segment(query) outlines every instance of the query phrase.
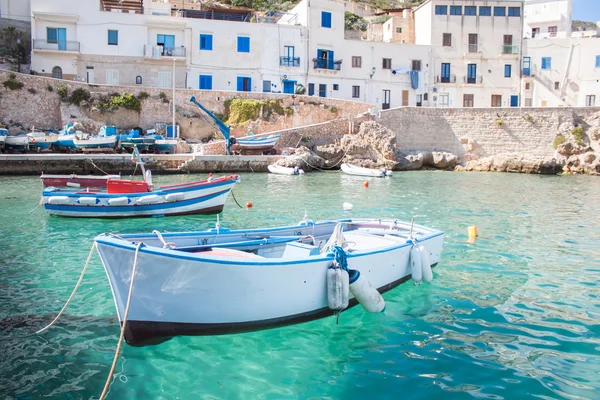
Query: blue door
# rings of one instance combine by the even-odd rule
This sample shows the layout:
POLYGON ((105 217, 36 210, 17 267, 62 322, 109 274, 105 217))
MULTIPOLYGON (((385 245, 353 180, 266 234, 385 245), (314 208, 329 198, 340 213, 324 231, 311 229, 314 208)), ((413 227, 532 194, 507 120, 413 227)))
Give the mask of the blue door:
POLYGON ((287 94, 294 94, 295 92, 295 85, 296 81, 291 81, 285 80, 287 81, 283 81, 283 92, 287 94))
POLYGON ((66 28, 58 28, 57 31, 57 35, 58 49, 61 50, 67 50, 67 49, 66 28))
POLYGON ((251 91, 251 78, 247 77, 237 77, 237 91, 251 91))
POLYGON ((524 57, 523 60, 523 75, 526 76, 530 76, 531 74, 531 58, 529 57, 524 57))
POLYGON ((513 95, 511 96, 510 105, 512 107, 518 107, 519 105, 519 96, 517 95, 513 95))
POLYGON ((441 82, 444 83, 449 83, 450 81, 450 63, 442 63, 441 66, 441 82))
POLYGON ((475 84, 476 82, 476 77, 477 65, 475 64, 468 64, 468 68, 467 83, 471 84, 475 84))

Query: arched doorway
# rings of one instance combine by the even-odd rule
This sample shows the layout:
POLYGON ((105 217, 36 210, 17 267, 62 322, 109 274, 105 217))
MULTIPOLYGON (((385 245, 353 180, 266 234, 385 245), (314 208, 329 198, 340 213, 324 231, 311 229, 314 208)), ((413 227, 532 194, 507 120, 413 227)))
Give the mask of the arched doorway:
POLYGON ((62 79, 62 71, 61 67, 57 66, 55 66, 52 71, 52 77, 56 79, 62 79))

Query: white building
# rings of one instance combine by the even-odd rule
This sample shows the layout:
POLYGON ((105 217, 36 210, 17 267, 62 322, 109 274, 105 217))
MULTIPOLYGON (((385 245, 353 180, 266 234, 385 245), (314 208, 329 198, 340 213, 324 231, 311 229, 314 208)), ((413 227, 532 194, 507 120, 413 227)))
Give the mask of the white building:
POLYGON ((600 38, 567 38, 565 39, 555 39, 539 40, 529 39, 524 41, 523 58, 523 75, 522 90, 526 106, 542 107, 573 106, 600 106, 600 38))
POLYGON ((572 0, 525 0, 524 9, 524 38, 538 39, 543 38, 567 38, 571 36, 572 14, 572 0))
POLYGON ((434 75, 433 84, 426 90, 429 102, 424 105, 448 107, 516 107, 520 105, 520 60, 522 33, 522 0, 479 1, 473 0, 428 0, 414 10, 415 24, 415 39, 417 44, 430 46, 432 53, 431 69, 434 75))
POLYGON ((30 0, 0 0, 0 18, 4 19, 24 21, 31 21, 31 15, 30 0))

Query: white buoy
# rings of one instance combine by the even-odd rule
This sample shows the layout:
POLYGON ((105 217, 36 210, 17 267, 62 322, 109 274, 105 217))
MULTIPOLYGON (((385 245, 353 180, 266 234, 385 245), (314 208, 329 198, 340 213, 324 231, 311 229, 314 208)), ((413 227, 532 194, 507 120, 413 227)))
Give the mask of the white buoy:
POLYGON ((374 313, 383 312, 385 309, 385 301, 381 295, 366 278, 362 276, 358 270, 350 270, 350 291, 357 300, 360 305, 368 312, 374 313))
POLYGON ((421 255, 422 274, 423 281, 430 283, 433 279, 433 275, 430 262, 428 250, 422 245, 419 245, 420 257, 421 255))
POLYGON ((348 211, 352 210, 353 206, 351 203, 345 202, 343 204, 343 209, 344 211, 348 211))
POLYGON ((418 249, 418 245, 413 245, 410 252, 411 271, 412 275, 413 282, 417 285, 421 284, 422 278, 422 269, 420 253, 418 249))
POLYGON ((340 268, 328 268, 327 273, 327 289, 328 305, 330 309, 340 311, 348 307, 349 297, 349 280, 348 273, 344 270, 340 268))

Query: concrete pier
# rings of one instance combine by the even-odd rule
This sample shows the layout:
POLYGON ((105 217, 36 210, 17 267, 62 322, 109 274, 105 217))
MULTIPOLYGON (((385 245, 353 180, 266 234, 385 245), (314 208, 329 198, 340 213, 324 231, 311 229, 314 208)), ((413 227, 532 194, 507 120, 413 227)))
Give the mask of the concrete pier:
MULTIPOLYGON (((0 154, 0 175, 38 175, 42 173, 53 174, 100 174, 104 172, 111 174, 131 174, 136 167, 129 154, 49 154, 0 154)), ((277 161, 282 156, 248 156, 202 155, 189 153, 187 154, 143 154, 142 158, 148 168, 155 174, 192 173, 221 172, 267 172, 267 166, 277 161)))

